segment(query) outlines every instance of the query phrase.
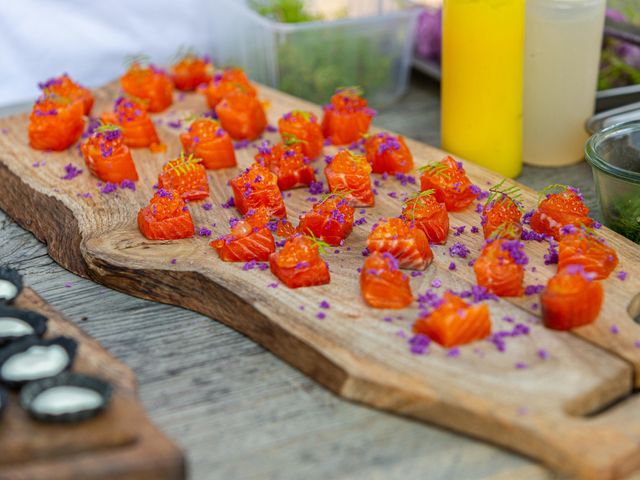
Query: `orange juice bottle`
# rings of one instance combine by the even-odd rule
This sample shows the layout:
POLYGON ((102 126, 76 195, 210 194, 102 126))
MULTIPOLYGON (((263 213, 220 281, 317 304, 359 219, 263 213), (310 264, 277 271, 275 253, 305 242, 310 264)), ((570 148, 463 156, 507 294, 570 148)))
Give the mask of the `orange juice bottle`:
POLYGON ((445 150, 495 171, 504 176, 515 177, 522 171, 522 138, 523 72, 525 20, 525 0, 444 0, 443 11, 442 79, 441 93, 442 103, 441 124, 442 132, 441 143, 445 150))

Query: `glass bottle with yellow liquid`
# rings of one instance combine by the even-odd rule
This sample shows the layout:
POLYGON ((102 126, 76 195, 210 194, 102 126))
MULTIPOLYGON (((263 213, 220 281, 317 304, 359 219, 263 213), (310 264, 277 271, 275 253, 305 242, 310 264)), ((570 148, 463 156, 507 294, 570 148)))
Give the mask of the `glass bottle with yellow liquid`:
POLYGON ((442 114, 441 119, 442 147, 455 155, 488 168, 508 177, 516 177, 522 170, 522 142, 523 70, 525 21, 525 0, 444 0, 443 9, 442 80, 442 114))

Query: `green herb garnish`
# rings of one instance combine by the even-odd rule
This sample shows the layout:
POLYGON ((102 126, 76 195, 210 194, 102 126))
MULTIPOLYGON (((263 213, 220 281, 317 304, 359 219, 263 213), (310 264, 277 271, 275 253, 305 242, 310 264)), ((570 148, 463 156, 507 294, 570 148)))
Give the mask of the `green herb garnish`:
POLYGON ((197 58, 197 54, 195 48, 191 46, 184 45, 180 45, 174 57, 174 61, 187 60, 192 60, 197 58))
POLYGON ((121 127, 117 125, 108 123, 101 123, 99 127, 94 130, 94 132, 101 133, 112 131, 117 131, 121 130, 121 127))
POLYGON ((364 88, 358 85, 354 85, 352 86, 340 86, 336 88, 336 93, 340 93, 345 94, 351 96, 364 96, 364 88))
POLYGON ((430 189, 427 190, 421 191, 415 193, 409 197, 403 202, 405 206, 410 202, 414 202, 413 203, 411 211, 410 218, 412 222, 415 220, 415 210, 418 203, 419 199, 427 197, 434 194, 436 190, 430 189))
POLYGON ((138 54, 127 55, 124 59, 124 64, 127 69, 129 69, 136 64, 142 68, 148 67, 150 63, 150 57, 143 53, 136 53, 138 54))
POLYGON ((440 177, 440 176, 448 180, 450 177, 447 171, 450 167, 440 161, 435 161, 417 169, 421 172, 431 176, 440 177))
POLYGON ((347 197, 353 193, 353 189, 338 189, 338 190, 330 192, 323 194, 320 198, 320 203, 323 203, 330 198, 336 197, 341 199, 342 200, 346 199, 347 197))
POLYGON ((192 153, 186 158, 183 150, 180 155, 179 159, 170 163, 171 167, 170 170, 175 171, 178 177, 179 176, 186 174, 195 169, 197 164, 201 162, 201 158, 196 158, 192 153))
POLYGON ((309 143, 305 140, 303 140, 294 134, 289 133, 285 133, 281 136, 283 136, 283 143, 287 146, 291 146, 297 144, 304 144, 309 143))
POLYGON ((497 227, 493 230, 487 239, 489 241, 493 241, 500 238, 520 238, 520 233, 517 228, 516 224, 512 222, 503 222, 497 227))
POLYGON ((538 205, 546 195, 557 193, 562 193, 569 189, 569 186, 562 184, 551 184, 546 187, 539 192, 538 201, 538 205))
POLYGON ((504 203, 511 203, 522 213, 524 210, 521 199, 522 195, 520 189, 516 186, 505 187, 504 184, 507 179, 503 179, 497 184, 493 186, 489 189, 490 194, 485 204, 485 208, 490 204, 498 205, 504 203))
POLYGON ((311 230, 309 227, 307 230, 309 236, 314 244, 319 250, 321 254, 327 254, 327 250, 332 246, 327 243, 317 238, 311 230))

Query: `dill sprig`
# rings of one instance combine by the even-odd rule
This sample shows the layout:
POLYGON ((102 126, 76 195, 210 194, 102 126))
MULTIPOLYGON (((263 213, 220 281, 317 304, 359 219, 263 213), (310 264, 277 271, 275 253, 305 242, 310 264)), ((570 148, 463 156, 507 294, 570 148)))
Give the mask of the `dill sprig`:
POLYGON ((198 57, 195 49, 193 46, 182 44, 178 48, 174 57, 174 61, 188 60, 192 60, 198 57))
POLYGON ((493 241, 500 238, 519 238, 519 233, 516 226, 513 222, 503 222, 497 227, 493 230, 487 239, 487 241, 493 241))
POLYGON ((228 83, 238 89, 241 93, 246 94, 248 91, 248 89, 246 85, 240 82, 230 82, 228 83))
POLYGON ((353 161, 357 164, 368 163, 367 159, 366 159, 365 155, 358 155, 354 153, 350 150, 342 150, 348 152, 352 160, 353 161))
POLYGON ((440 176, 446 179, 450 178, 448 172, 449 166, 445 164, 440 161, 434 161, 424 166, 419 168, 419 171, 428 175, 438 177, 440 176))
POLYGON ((121 126, 109 123, 103 123, 101 122, 99 126, 93 131, 97 133, 102 133, 112 131, 117 131, 121 130, 121 126))
POLYGON ((56 103, 67 105, 71 103, 72 99, 69 97, 61 95, 57 93, 51 92, 46 92, 43 96, 46 100, 50 100, 56 103))
POLYGON ((434 194, 436 190, 430 189, 426 190, 417 192, 410 196, 403 202, 405 206, 410 202, 413 202, 410 215, 410 220, 413 221, 415 220, 415 210, 418 204, 420 199, 425 198, 434 194))
POLYGON ((196 113, 191 111, 187 111, 182 119, 185 123, 191 124, 197 120, 204 121, 208 121, 215 124, 215 125, 219 125, 218 121, 209 117, 201 116, 196 113))
POLYGON ((310 112, 302 110, 294 110, 290 113, 298 115, 303 118, 306 122, 309 122, 311 120, 311 116, 312 114, 310 112))
POLYGON ((332 246, 328 244, 329 243, 323 241, 316 237, 310 228, 307 228, 307 234, 311 239, 313 243, 323 255, 327 254, 327 250, 332 246))
POLYGON ((297 144, 304 144, 309 143, 305 140, 303 140, 294 134, 290 133, 285 133, 281 136, 283 136, 283 142, 285 146, 289 146, 297 144))
POLYGON ((320 203, 323 203, 330 198, 337 197, 343 200, 353 193, 353 189, 338 189, 338 190, 330 192, 323 194, 320 198, 320 203))
POLYGON ((493 186, 489 190, 490 194, 485 204, 485 208, 489 205, 493 204, 497 205, 509 202, 515 206, 521 213, 524 212, 524 207, 522 203, 522 192, 516 185, 504 188, 504 186, 506 179, 502 179, 499 183, 493 186))
POLYGON ((586 225, 582 222, 580 222, 579 225, 582 230, 587 233, 596 237, 598 236, 597 232, 592 228, 586 225))
POLYGON ((604 237, 603 237, 593 228, 586 225, 582 222, 579 223, 580 228, 585 232, 587 238, 595 242, 599 245, 606 245, 606 241, 604 237))
POLYGON ((550 194, 556 193, 560 193, 564 192, 569 189, 569 186, 562 184, 551 184, 546 187, 539 192, 538 203, 540 203, 543 198, 550 194))
POLYGON ((186 112, 185 116, 183 117, 183 121, 187 123, 192 123, 199 117, 193 112, 186 112))
POLYGON ((124 66, 128 69, 137 64, 139 67, 145 68, 149 66, 150 62, 150 58, 147 54, 141 53, 137 53, 135 54, 127 55, 124 59, 124 66))
POLYGON ((410 201, 429 196, 434 194, 436 190, 430 189, 422 191, 420 191, 416 192, 408 197, 407 198, 404 203, 408 203, 410 201))
POLYGON ((196 158, 192 153, 186 158, 183 150, 178 159, 170 162, 170 171, 175 171, 177 176, 183 175, 195 170, 196 166, 201 162, 201 158, 196 158))
POLYGON ((145 99, 134 95, 127 92, 122 92, 121 95, 122 97, 135 102, 140 103, 146 106, 150 103, 150 99, 145 99))
POLYGON ((355 86, 340 86, 336 88, 336 93, 342 93, 346 94, 350 96, 363 96, 364 94, 364 88, 358 85, 353 85, 355 86))

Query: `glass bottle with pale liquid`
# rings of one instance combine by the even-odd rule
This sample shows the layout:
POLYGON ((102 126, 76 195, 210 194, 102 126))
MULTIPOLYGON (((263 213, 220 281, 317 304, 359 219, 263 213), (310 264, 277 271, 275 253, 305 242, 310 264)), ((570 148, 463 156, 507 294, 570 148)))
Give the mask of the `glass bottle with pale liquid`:
POLYGON ((486 167, 508 177, 515 177, 520 173, 522 166, 523 65, 525 22, 525 0, 444 0, 443 15, 441 110, 442 147, 451 153, 486 167))
POLYGON ((562 166, 576 163, 583 158, 584 144, 588 137, 585 127, 586 121, 594 112, 596 90, 605 12, 606 0, 527 0, 524 97, 524 120, 523 159, 526 164, 545 166, 562 166))

